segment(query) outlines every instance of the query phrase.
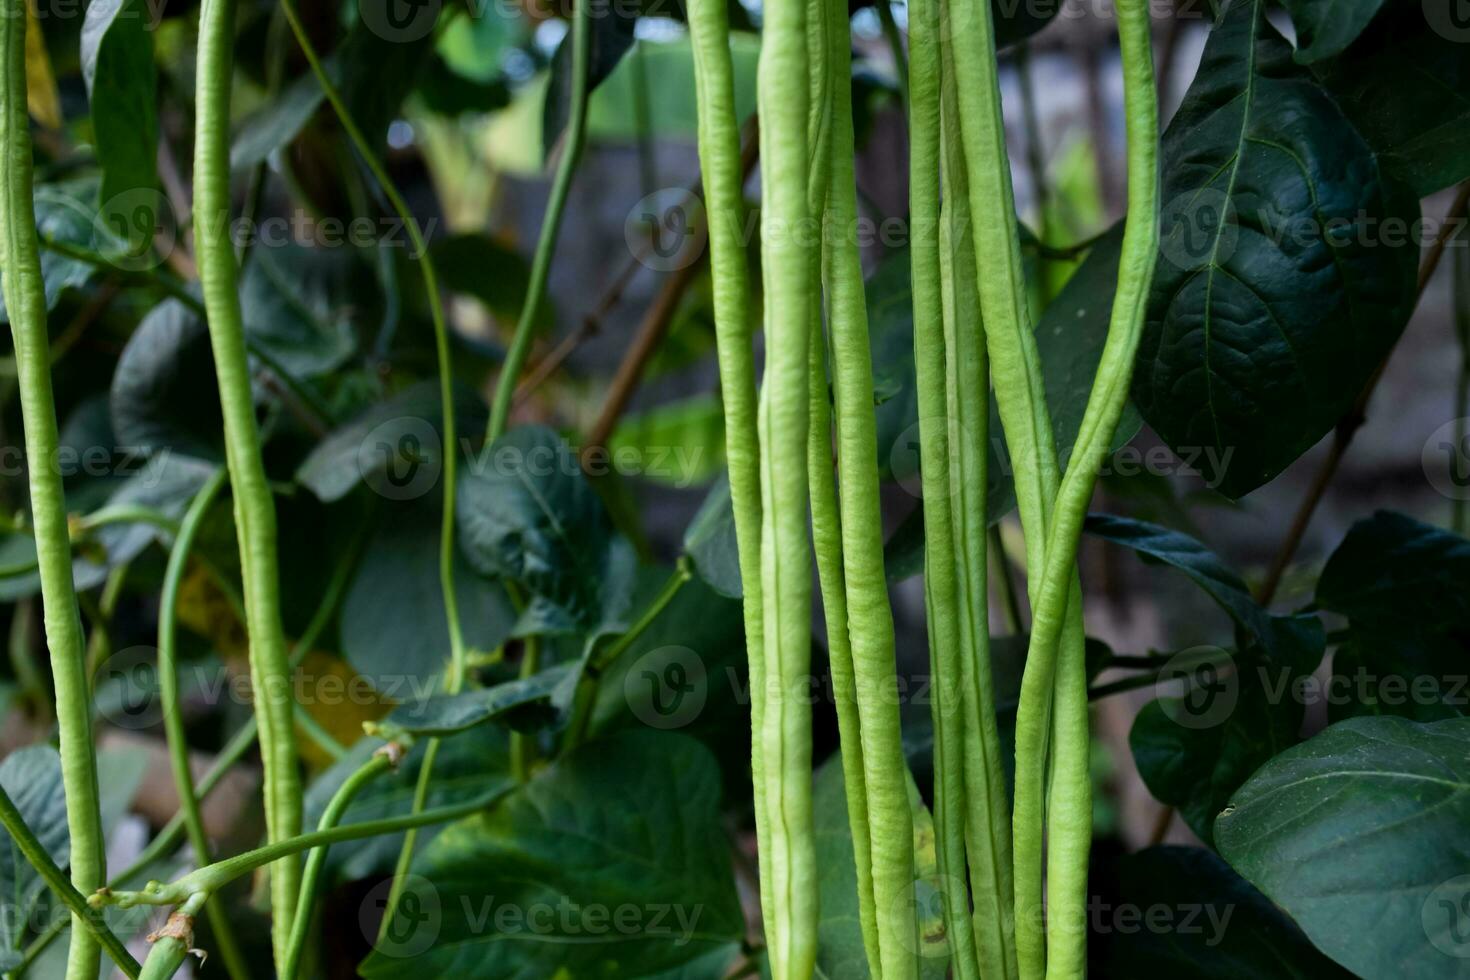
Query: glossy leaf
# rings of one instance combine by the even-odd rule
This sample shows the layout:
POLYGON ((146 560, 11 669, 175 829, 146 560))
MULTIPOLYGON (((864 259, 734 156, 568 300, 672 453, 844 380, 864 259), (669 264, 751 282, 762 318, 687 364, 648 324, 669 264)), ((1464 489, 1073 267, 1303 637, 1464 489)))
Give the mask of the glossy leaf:
POLYGON ((1385 0, 1285 0, 1297 33, 1296 61, 1306 64, 1319 61, 1339 54, 1359 36, 1385 4, 1385 0))
MULTIPOLYGON (((59 867, 66 868, 70 851, 60 759, 56 750, 47 744, 16 749, 0 763, 0 782, 29 828, 59 867)), ((7 833, 0 847, 0 892, 4 897, 7 914, 0 917, 0 950, 15 950, 21 942, 33 908, 45 889, 45 884, 7 833)))
POLYGON ((1091 975, 1115 977, 1178 976, 1201 980, 1237 980, 1242 977, 1271 977, 1283 980, 1334 980, 1351 976, 1318 952, 1302 932, 1287 916, 1211 851, 1193 847, 1157 846, 1120 858, 1117 867, 1118 895, 1103 895, 1092 918, 1091 975))
POLYGON ((1372 151, 1313 77, 1291 60, 1290 48, 1265 19, 1262 0, 1235 0, 1212 32, 1197 76, 1161 144, 1164 180, 1161 253, 1135 372, 1134 397, 1145 419, 1179 455, 1205 448, 1232 455, 1218 489, 1234 499, 1269 481, 1337 424, 1396 341, 1412 309, 1419 250, 1408 231, 1419 216, 1414 198, 1382 175, 1372 151))
POLYGON ((399 977, 406 972, 489 980, 513 976, 596 976, 611 980, 659 975, 723 950, 725 968, 734 960, 745 928, 719 818, 720 782, 714 759, 695 741, 670 733, 634 732, 587 744, 487 812, 447 827, 414 863, 413 872, 432 882, 440 913, 431 942, 421 928, 394 934, 363 962, 358 971, 366 978, 399 977))
POLYGON ((1360 976, 1464 977, 1470 945, 1470 841, 1463 831, 1470 819, 1470 718, 1420 724, 1396 718, 1359 718, 1340 723, 1269 762, 1233 796, 1230 808, 1216 820, 1215 835, 1220 851, 1233 867, 1294 919, 1319 949, 1360 976))
POLYGON ((91 105, 91 117, 102 174, 100 197, 102 216, 109 226, 123 233, 134 253, 148 246, 166 204, 158 190, 157 164, 159 129, 151 9, 144 0, 96 0, 87 6, 81 33, 81 66, 91 105))
POLYGON ((1423 3, 1389 3, 1370 29, 1338 57, 1312 66, 1345 114, 1375 151, 1384 170, 1410 185, 1415 195, 1423 198, 1470 176, 1470 101, 1462 96, 1470 87, 1470 23, 1457 16, 1455 2, 1433 0, 1423 3))

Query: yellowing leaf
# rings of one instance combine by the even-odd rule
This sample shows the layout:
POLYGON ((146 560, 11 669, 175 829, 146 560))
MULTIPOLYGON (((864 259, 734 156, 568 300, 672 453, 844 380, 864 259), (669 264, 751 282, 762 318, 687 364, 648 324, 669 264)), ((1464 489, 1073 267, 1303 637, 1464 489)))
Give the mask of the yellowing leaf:
POLYGON ((30 114, 41 126, 50 129, 60 129, 63 123, 59 94, 40 23, 36 13, 35 0, 27 0, 26 60, 27 103, 30 114))

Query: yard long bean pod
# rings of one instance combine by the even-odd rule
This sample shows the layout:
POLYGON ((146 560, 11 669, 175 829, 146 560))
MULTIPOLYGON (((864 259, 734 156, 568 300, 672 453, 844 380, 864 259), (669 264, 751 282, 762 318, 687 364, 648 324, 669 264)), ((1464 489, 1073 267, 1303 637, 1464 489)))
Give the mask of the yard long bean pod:
POLYGON ((857 241, 857 215, 851 87, 851 40, 846 6, 832 2, 828 11, 826 58, 830 92, 830 183, 823 232, 823 261, 831 339, 841 520, 848 619, 865 773, 872 870, 883 977, 889 980, 917 976, 915 922, 908 899, 914 882, 913 827, 896 692, 894 627, 884 568, 873 373, 863 280, 857 241))
MULTIPOLYGON (((26 44, 27 14, 24 0, 7 0, 0 16, 0 55, 4 60, 4 77, 0 81, 0 168, 0 278, 14 342, 38 569, 41 581, 44 628, 53 674, 70 846, 71 881, 83 895, 102 885, 105 874, 104 844, 100 824, 98 784, 91 729, 91 701, 85 669, 85 647, 72 574, 71 548, 59 459, 56 411, 52 393, 46 307, 38 249, 33 199, 32 152, 27 105, 26 44)), ((67 970, 69 980, 96 980, 101 949, 95 936, 74 919, 67 970)))
MULTIPOLYGON (((982 973, 988 977, 1014 978, 1017 968, 1014 944, 1013 877, 1008 798, 996 715, 990 656, 988 598, 988 540, 989 379, 977 283, 966 160, 960 138, 955 86, 945 85, 941 96, 943 171, 939 248, 944 320, 946 414, 951 435, 948 456, 960 643, 960 700, 964 718, 964 763, 967 798, 966 842, 975 909, 975 926, 982 973)), ((941 38, 942 76, 953 78, 952 35, 941 38)))
MULTIPOLYGON (((1075 559, 1084 515, 1127 397, 1155 264, 1158 245, 1158 122, 1146 0, 1119 0, 1116 6, 1121 44, 1128 147, 1128 210, 1109 330, 1074 450, 1057 495, 1046 550, 1046 562, 1036 597, 1026 682, 1032 661, 1059 660, 1053 726, 1055 781, 1049 802, 1048 823, 1051 830, 1047 881, 1050 906, 1048 937, 1048 976, 1079 976, 1085 971, 1086 876, 1090 835, 1090 801, 1088 781, 1088 721, 1085 658, 1080 644, 1066 641, 1066 611, 1075 576, 1075 559)), ((1021 710, 1033 695, 1023 682, 1021 710)))
MULTIPOLYGON (((235 4, 230 0, 205 0, 200 13, 197 72, 194 174, 194 224, 199 271, 220 394, 244 587, 252 682, 265 777, 265 806, 269 841, 282 841, 300 832, 301 792, 294 732, 289 666, 280 618, 275 510, 261 454, 243 332, 235 255, 229 233, 229 126, 235 4)), ((299 863, 292 857, 271 868, 272 937, 277 966, 283 966, 299 881, 299 863)))
POLYGON ((981 975, 966 883, 964 742, 963 715, 959 703, 959 627, 948 479, 950 457, 939 233, 940 212, 941 66, 939 43, 939 0, 920 0, 910 6, 910 217, 912 232, 910 249, 923 501, 925 521, 925 592, 933 692, 935 822, 946 926, 956 980, 971 980, 981 975))
POLYGON ((522 311, 502 368, 493 401, 486 442, 493 442, 505 431, 519 375, 529 354, 535 322, 538 317, 572 179, 580 159, 585 141, 591 42, 591 0, 572 0, 574 7, 571 31, 571 80, 566 133, 532 264, 522 311))
MULTIPOLYGON (((816 289, 810 297, 808 473, 813 543, 825 622, 835 710, 837 714, 845 796, 853 847, 860 930, 871 975, 882 977, 880 941, 872 877, 872 849, 862 731, 852 657, 840 515, 833 458, 833 438, 827 348, 821 291, 816 289)), ((814 216, 824 213, 831 180, 831 145, 833 114, 829 43, 832 6, 825 0, 807 0, 807 30, 809 59, 808 86, 810 94, 808 202, 814 216)))
MULTIPOLYGON (((211 849, 205 829, 190 765, 188 746, 180 700, 177 654, 177 605, 189 554, 205 516, 228 478, 228 471, 220 468, 197 492, 182 521, 170 554, 161 591, 158 630, 158 676, 163 720, 172 773, 186 832, 197 861, 205 865, 210 861, 211 849)), ((222 961, 231 977, 236 979, 248 976, 245 962, 228 917, 216 902, 208 907, 211 927, 222 961)))
MULTIPOLYGON (((758 841, 769 841, 771 830, 765 798, 765 772, 761 746, 767 685, 763 633, 761 538, 762 530, 761 475, 755 373, 748 301, 750 286, 743 236, 744 205, 739 126, 736 114, 728 16, 724 0, 690 0, 689 19, 698 103, 698 146, 705 191, 719 375, 726 433, 726 453, 742 589, 742 600, 752 709, 752 765, 754 812, 758 841)), ((773 906, 768 873, 760 876, 763 910, 769 915, 773 906)))
POLYGON ((805 234, 808 224, 808 100, 804 85, 793 91, 792 80, 809 78, 805 0, 776 0, 768 4, 757 74, 757 99, 761 122, 762 197, 761 238, 767 360, 759 414, 762 511, 761 561, 766 684, 757 697, 766 699, 759 736, 769 833, 762 845, 762 876, 768 876, 771 900, 766 926, 773 975, 779 980, 810 978, 815 967, 817 911, 815 852, 811 798, 811 714, 806 702, 810 665, 811 566, 807 538, 808 482, 806 468, 782 463, 805 458, 808 438, 809 392, 810 299, 817 284, 817 263, 805 234))

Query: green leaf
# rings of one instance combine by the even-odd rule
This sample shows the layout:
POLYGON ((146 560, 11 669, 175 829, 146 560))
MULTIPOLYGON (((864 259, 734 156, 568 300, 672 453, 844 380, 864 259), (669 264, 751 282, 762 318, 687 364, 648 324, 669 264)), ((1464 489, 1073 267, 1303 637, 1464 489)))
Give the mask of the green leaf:
MULTIPOLYGON (((96 182, 79 181, 63 184, 46 184, 35 187, 34 200, 38 237, 42 242, 53 241, 92 252, 115 254, 123 250, 123 243, 117 240, 98 217, 95 202, 97 191, 96 182)), ((101 271, 96 265, 64 256, 42 246, 40 260, 47 311, 53 310, 66 290, 82 288, 101 271)), ((0 321, 8 322, 8 313, 0 296, 0 321)))
POLYGON ((557 723, 570 705, 578 676, 572 665, 565 664, 541 671, 529 677, 507 681, 488 688, 437 696, 403 705, 392 712, 385 721, 376 725, 376 732, 381 738, 394 739, 399 733, 440 737, 457 733, 491 721, 502 720, 515 730, 530 731, 557 723))
MULTIPOLYGON (((426 803, 429 808, 464 803, 511 785, 508 733, 500 727, 487 724, 441 740, 426 803)), ((345 812, 342 824, 373 820, 407 814, 411 809, 420 767, 429 740, 419 740, 397 767, 369 782, 345 812)), ((400 833, 336 844, 328 850, 327 867, 330 880, 351 881, 392 873, 404 836, 400 833)), ((315 827, 329 800, 347 778, 365 763, 383 742, 373 738, 361 738, 352 744, 345 755, 313 781, 305 796, 305 825, 315 827)), ((418 844, 421 849, 442 829, 436 825, 419 829, 418 844)))
POLYGON ((158 190, 157 160, 159 132, 151 8, 142 0, 95 0, 87 6, 81 34, 81 68, 91 104, 91 118, 102 175, 100 198, 102 215, 109 227, 125 229, 131 250, 136 252, 148 246, 165 202, 158 190))
POLYGON ((1289 676, 1264 674, 1248 657, 1237 657, 1234 664, 1225 664, 1212 673, 1182 677, 1192 688, 1181 698, 1157 698, 1144 705, 1130 730, 1129 743, 1138 771, 1152 795, 1161 802, 1177 807, 1182 818, 1201 839, 1210 844, 1215 817, 1223 810, 1238 787, 1268 760, 1297 742, 1305 706, 1289 694, 1289 676))
POLYGON ((1211 34, 1198 75, 1162 141, 1163 237, 1147 321, 1138 354, 1133 394, 1143 416, 1178 455, 1209 448, 1230 461, 1218 489, 1234 499, 1272 479, 1338 422, 1396 341, 1414 304, 1419 246, 1409 231, 1418 217, 1417 201, 1381 174, 1372 151, 1313 77, 1291 61, 1290 48, 1265 19, 1262 0, 1235 0, 1211 34))
POLYGON ((1325 646, 1325 634, 1319 620, 1313 615, 1274 616, 1258 605, 1239 576, 1199 542, 1180 532, 1157 525, 1106 514, 1089 514, 1084 526, 1087 533, 1138 552, 1145 561, 1166 564, 1182 572, 1207 593, 1253 641, 1269 652, 1273 661, 1298 673, 1310 673, 1320 662, 1325 646))
MULTIPOLYGON (((293 81, 270 103, 244 120, 230 148, 230 169, 234 172, 242 172, 266 161, 274 151, 292 141, 313 117, 325 100, 325 94, 313 73, 308 72, 293 81)), ((336 75, 336 59, 329 56, 323 64, 331 77, 336 75)))
POLYGON ((638 461, 636 475, 643 479, 680 490, 708 482, 725 469, 725 437, 723 404, 717 395, 709 393, 657 406, 623 418, 610 437, 608 448, 614 460, 625 454, 638 461))
POLYGON ((1237 980, 1242 977, 1313 980, 1350 976, 1318 952, 1294 923, 1215 854, 1197 847, 1157 846, 1120 858, 1117 870, 1118 896, 1106 896, 1094 914, 1092 950, 1094 974, 1111 977, 1179 976, 1197 980, 1237 980))
MULTIPOLYGON (((589 104, 588 134, 598 141, 633 141, 645 131, 657 139, 694 139, 697 125, 693 53, 688 37, 668 41, 638 40, 630 56, 624 57, 594 93, 589 104), (639 100, 646 98, 647 122, 640 121, 639 100), (646 85, 646 92, 639 92, 640 85, 646 85)), ((755 74, 759 45, 758 36, 737 32, 730 35, 736 118, 743 122, 755 109, 755 74)))
POLYGON ((405 971, 470 980, 512 977, 594 976, 611 980, 659 975, 724 949, 724 969, 732 963, 745 930, 729 860, 729 844, 720 828, 720 780, 713 758, 695 741, 673 734, 634 732, 588 744, 556 764, 489 811, 447 827, 415 862, 412 871, 426 880, 439 912, 436 925, 395 933, 358 967, 364 978, 401 977, 405 971))
MULTIPOLYGON (((604 9, 590 19, 591 36, 587 80, 587 92, 592 94, 610 74, 633 45, 638 12, 628 4, 615 4, 604 9)), ((543 155, 549 159, 565 128, 570 114, 572 72, 571 58, 573 34, 569 26, 552 59, 542 118, 542 137, 543 155)))
MULTIPOLYGON (((376 403, 326 436, 299 465, 294 478, 327 504, 341 499, 363 482, 377 493, 391 500, 415 499, 437 491, 443 461, 441 400, 437 381, 428 378, 398 392, 383 402, 376 403)), ((470 389, 456 386, 454 393, 455 416, 460 432, 470 433, 482 430, 488 415, 481 399, 470 389)))
POLYGON ((1295 57, 1298 62, 1308 64, 1338 55, 1358 37, 1384 5, 1384 0, 1284 0, 1297 32, 1297 48, 1295 57))
POLYGON ((537 425, 513 429, 467 463, 460 477, 457 517, 460 545, 472 566, 482 574, 514 583, 523 590, 528 604, 515 634, 583 632, 614 628, 628 608, 634 557, 625 540, 616 534, 604 504, 583 475, 578 458, 555 432, 537 425))
MULTIPOLYGON (((15 750, 0 763, 0 782, 29 828, 58 866, 65 868, 69 859, 69 840, 59 754, 51 747, 38 745, 15 750)), ((18 949, 33 907, 46 887, 8 833, 0 850, 0 893, 4 898, 7 914, 0 916, 0 950, 18 949)))
POLYGON ((1364 714, 1394 714, 1428 721, 1464 713, 1470 708, 1470 692, 1465 689, 1466 640, 1465 625, 1470 608, 1470 542, 1457 535, 1397 513, 1382 511, 1354 525, 1327 563, 1318 584, 1316 598, 1318 606, 1348 616, 1348 640, 1336 650, 1329 708, 1334 719, 1364 714))
POLYGON ((1312 66, 1347 117, 1375 151, 1384 171, 1412 186, 1414 196, 1425 197, 1470 176, 1470 100, 1464 96, 1470 85, 1470 23, 1456 19, 1454 2, 1389 3, 1380 18, 1340 56, 1312 66))
POLYGON ((1463 831, 1470 822, 1470 718, 1420 724, 1396 718, 1362 718, 1342 722, 1272 760, 1241 787, 1215 825, 1219 850, 1231 865, 1297 922, 1318 948, 1361 977, 1464 978, 1470 947, 1466 910, 1470 910, 1470 840, 1463 831))
MULTIPOLYGON (((445 289, 473 297, 504 322, 513 326, 517 321, 524 303, 529 282, 529 264, 519 253, 486 234, 461 234, 436 240, 429 249, 445 289)), ((550 297, 544 295, 535 324, 537 331, 549 331, 555 320, 555 310, 550 297)))
MULTIPOLYGON (((342 654, 358 673, 370 679, 380 692, 403 701, 423 694, 422 685, 448 667, 450 649, 439 569, 441 511, 434 499, 390 505, 366 546, 342 603, 340 634, 342 654)), ((457 549, 455 556, 455 588, 465 642, 475 649, 492 650, 508 637, 516 616, 501 585, 477 579, 457 549)))
POLYGON ((309 248, 296 243, 276 244, 261 242, 253 249, 239 286, 246 327, 253 347, 260 350, 295 378, 312 378, 327 374, 341 366, 357 350, 352 311, 368 303, 363 284, 353 278, 359 267, 347 250, 339 248, 309 248))
POLYGON ((208 330, 199 315, 178 300, 166 300, 148 313, 133 332, 117 363, 111 385, 111 416, 119 444, 153 453, 166 451, 205 460, 224 460, 223 423, 208 330))
MULTIPOLYGON (((835 754, 817 771, 813 789, 813 813, 818 874, 819 903, 817 977, 835 980, 860 980, 871 976, 861 933, 853 843, 841 760, 835 754)), ((932 819, 910 777, 909 796, 914 823, 915 891, 915 955, 920 965, 920 977, 941 980, 949 974, 950 950, 942 910, 935 833, 932 819)))
POLYGON ((696 572, 714 591, 726 597, 738 599, 743 596, 730 486, 727 473, 720 476, 709 491, 699 510, 686 529, 683 541, 685 550, 696 572))

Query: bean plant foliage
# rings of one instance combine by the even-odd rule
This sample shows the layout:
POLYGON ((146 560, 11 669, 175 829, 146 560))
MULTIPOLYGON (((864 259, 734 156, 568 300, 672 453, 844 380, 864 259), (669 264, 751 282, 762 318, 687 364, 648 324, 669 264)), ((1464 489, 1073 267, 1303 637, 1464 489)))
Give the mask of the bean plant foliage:
POLYGON ((0 310, 12 341, 0 361, 0 607, 8 635, 0 774, 0 971, 7 977, 735 978, 1470 977, 1470 559, 1465 424, 1427 438, 1423 474, 1450 506, 1336 512, 1345 534, 1312 514, 1369 411, 1400 443, 1425 437, 1374 391, 1390 355, 1433 319, 1426 285, 1453 277, 1462 355, 1469 347, 1470 27, 1454 3, 1371 0, 1116 0, 1084 13, 1085 59, 1071 5, 1001 0, 476 3, 0 0, 0 310), (1109 202, 1107 167, 1041 160, 1033 91, 1038 58, 1089 66, 1098 100, 1124 96, 1077 158, 1101 162, 1125 138, 1126 193, 1109 202), (1098 615, 1104 566, 1169 610, 1153 650, 1098 615), (1210 514, 1260 515, 1284 537, 1274 561, 1212 532, 1210 514), (1134 771, 1155 821, 1120 805, 1134 771), (905 229, 901 242, 854 236, 865 220, 905 229), (1129 472, 1140 452, 1171 475, 1129 472), (1328 458, 1293 519, 1300 483, 1328 458))

